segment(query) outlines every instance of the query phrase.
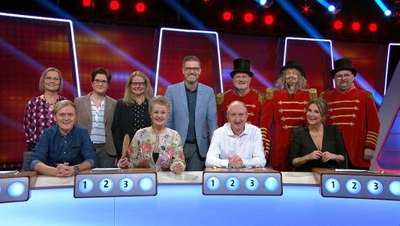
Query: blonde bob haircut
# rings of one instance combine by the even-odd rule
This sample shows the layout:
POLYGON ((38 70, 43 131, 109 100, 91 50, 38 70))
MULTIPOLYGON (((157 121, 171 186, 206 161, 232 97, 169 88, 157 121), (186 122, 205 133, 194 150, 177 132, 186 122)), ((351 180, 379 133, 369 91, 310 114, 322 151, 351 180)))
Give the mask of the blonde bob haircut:
POLYGON ((136 102, 134 94, 131 92, 131 88, 130 88, 132 81, 133 78, 137 76, 143 78, 145 83, 145 88, 144 95, 147 100, 150 101, 152 96, 153 96, 153 89, 151 85, 150 79, 144 73, 140 71, 135 71, 131 73, 125 85, 125 87, 123 101, 124 102, 128 104, 135 104, 136 102))
POLYGON ((169 113, 171 110, 171 105, 169 100, 164 96, 156 96, 154 97, 153 97, 149 106, 149 113, 151 114, 154 108, 154 107, 156 104, 167 107, 169 113))
POLYGON ((53 71, 57 72, 59 77, 59 81, 60 81, 59 87, 57 91, 60 92, 62 91, 63 87, 63 79, 62 74, 60 70, 54 67, 47 67, 42 73, 39 82, 38 90, 42 93, 45 91, 44 85, 44 81, 46 77, 48 72, 53 71))
POLYGON ((72 106, 75 110, 76 113, 76 107, 74 103, 72 101, 68 100, 62 100, 58 102, 54 105, 53 113, 54 117, 62 108, 69 106, 72 106))

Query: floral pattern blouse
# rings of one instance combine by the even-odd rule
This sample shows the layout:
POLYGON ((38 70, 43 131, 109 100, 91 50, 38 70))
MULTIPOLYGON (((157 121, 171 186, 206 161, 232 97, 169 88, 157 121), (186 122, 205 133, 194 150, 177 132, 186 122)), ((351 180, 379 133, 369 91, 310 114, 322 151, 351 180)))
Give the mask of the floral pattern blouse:
POLYGON ((172 170, 178 165, 176 164, 181 164, 182 168, 184 169, 186 165, 185 163, 185 159, 181 142, 181 139, 177 131, 167 128, 163 129, 165 130, 159 134, 155 134, 152 127, 147 127, 137 131, 134 137, 131 142, 130 146, 128 150, 129 162, 129 168, 152 168, 158 171, 165 171, 172 170), (159 153, 156 163, 153 158, 153 153, 159 153))
MULTIPOLYGON (((27 143, 37 143, 44 130, 45 129, 50 127, 55 124, 55 121, 52 112, 53 106, 46 102, 44 95, 42 95, 35 97, 31 98, 26 105, 24 118, 23 125, 27 143)), ((56 102, 67 99, 65 97, 59 96, 56 102)))

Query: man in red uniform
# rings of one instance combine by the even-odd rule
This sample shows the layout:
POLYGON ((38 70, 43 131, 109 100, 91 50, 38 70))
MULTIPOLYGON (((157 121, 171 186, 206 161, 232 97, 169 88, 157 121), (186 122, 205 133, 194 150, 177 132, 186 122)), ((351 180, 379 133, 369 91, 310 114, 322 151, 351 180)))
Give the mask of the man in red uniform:
POLYGON ((242 102, 246 105, 248 112, 248 122, 258 127, 260 120, 261 108, 263 101, 263 96, 256 90, 250 88, 251 79, 254 73, 250 69, 250 60, 238 58, 233 61, 234 70, 230 74, 233 80, 234 89, 230 89, 223 93, 217 94, 218 119, 218 123, 219 127, 223 126, 227 119, 226 117, 227 107, 231 102, 237 100, 242 102))
POLYGON ((334 62, 334 70, 329 74, 334 77, 335 85, 335 89, 328 90, 321 93, 321 97, 327 101, 329 109, 329 113, 328 124, 332 124, 338 126, 342 133, 349 158, 349 168, 368 169, 370 165, 370 160, 372 159, 377 140, 380 124, 377 109, 370 93, 362 89, 358 88, 354 85, 354 81, 357 71, 353 66, 351 60, 347 58, 342 58, 334 62))
POLYGON ((304 69, 300 64, 294 61, 289 61, 280 69, 280 76, 276 83, 276 88, 269 88, 266 90, 265 103, 263 107, 260 126, 262 133, 265 152, 266 157, 271 151, 271 157, 269 160, 273 169, 281 171, 287 171, 291 169, 287 159, 288 151, 290 144, 291 133, 293 128, 304 126, 306 121, 305 116, 307 104, 310 99, 317 97, 316 89, 305 89, 307 86, 304 69))

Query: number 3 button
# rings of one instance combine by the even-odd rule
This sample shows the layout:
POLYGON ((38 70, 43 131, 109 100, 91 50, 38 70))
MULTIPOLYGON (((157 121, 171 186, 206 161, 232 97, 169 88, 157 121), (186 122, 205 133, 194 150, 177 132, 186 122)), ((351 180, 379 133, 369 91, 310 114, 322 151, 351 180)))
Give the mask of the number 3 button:
POLYGON ((133 184, 134 184, 132 180, 129 178, 124 178, 122 179, 121 179, 119 183, 119 187, 122 192, 130 192, 133 188, 133 184))

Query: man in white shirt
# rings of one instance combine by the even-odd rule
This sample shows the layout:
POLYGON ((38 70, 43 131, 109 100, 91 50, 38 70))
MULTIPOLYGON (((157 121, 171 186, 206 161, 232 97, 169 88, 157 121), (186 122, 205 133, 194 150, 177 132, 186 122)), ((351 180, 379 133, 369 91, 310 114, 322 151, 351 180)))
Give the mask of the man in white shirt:
POLYGON ((206 167, 244 168, 259 167, 264 167, 266 163, 263 148, 261 130, 257 127, 251 124, 245 123, 247 122, 248 114, 247 109, 244 103, 239 101, 232 101, 227 108, 227 122, 221 127, 214 131, 210 146, 207 154, 206 163, 206 167))

